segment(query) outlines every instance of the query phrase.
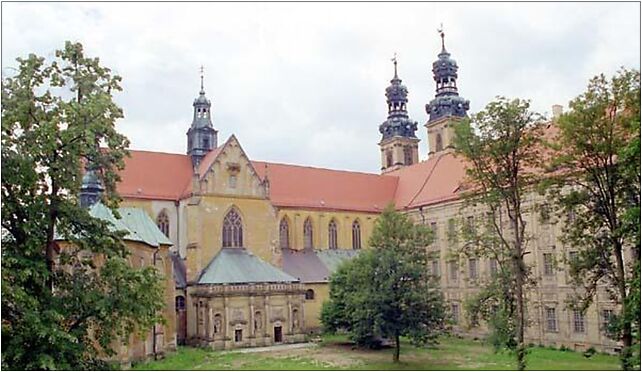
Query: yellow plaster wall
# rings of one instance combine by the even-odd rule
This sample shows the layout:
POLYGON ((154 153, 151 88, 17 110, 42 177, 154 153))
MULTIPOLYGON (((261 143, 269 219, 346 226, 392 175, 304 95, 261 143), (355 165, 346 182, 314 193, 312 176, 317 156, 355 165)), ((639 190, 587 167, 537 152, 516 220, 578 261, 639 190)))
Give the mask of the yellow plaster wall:
POLYGON ((329 297, 329 285, 326 283, 303 283, 304 287, 306 291, 310 289, 314 291, 314 300, 304 300, 304 311, 306 331, 318 331, 321 327, 320 316, 323 302, 327 301, 329 297))
POLYGON ((374 213, 317 210, 291 209, 278 209, 277 218, 274 228, 276 233, 275 237, 278 241, 279 235, 279 224, 282 218, 287 218, 289 225, 289 234, 290 248, 299 250, 304 248, 303 226, 306 219, 311 218, 313 229, 313 247, 316 249, 328 249, 329 242, 328 225, 333 218, 337 224, 337 237, 338 249, 352 249, 352 223, 358 218, 361 228, 361 248, 368 248, 368 240, 372 232, 378 214, 374 213))
POLYGON ((222 247, 222 227, 224 218, 231 208, 236 208, 243 220, 243 246, 265 261, 274 264, 276 241, 276 211, 265 196, 265 187, 256 173, 249 160, 234 137, 228 140, 216 159, 197 183, 198 192, 187 202, 184 215, 187 233, 186 239, 187 273, 188 281, 195 280, 202 271, 222 247), (237 177, 235 186, 231 181, 231 177, 237 177))

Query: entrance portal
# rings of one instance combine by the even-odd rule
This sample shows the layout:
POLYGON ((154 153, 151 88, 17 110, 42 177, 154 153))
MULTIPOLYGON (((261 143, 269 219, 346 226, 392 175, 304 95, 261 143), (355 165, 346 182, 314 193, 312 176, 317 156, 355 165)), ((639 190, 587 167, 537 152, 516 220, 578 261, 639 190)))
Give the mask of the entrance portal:
POLYGON ((280 343, 283 341, 282 338, 282 327, 280 326, 275 326, 274 329, 274 342, 276 343, 280 343))

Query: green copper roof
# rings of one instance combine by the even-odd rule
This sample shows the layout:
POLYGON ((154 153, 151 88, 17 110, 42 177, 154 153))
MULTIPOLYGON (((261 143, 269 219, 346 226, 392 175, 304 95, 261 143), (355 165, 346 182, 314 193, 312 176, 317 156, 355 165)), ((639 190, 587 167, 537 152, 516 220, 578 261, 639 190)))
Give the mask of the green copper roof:
POLYGON ((298 282, 298 279, 291 276, 262 260, 248 251, 244 248, 223 248, 212 260, 202 273, 197 284, 229 284, 252 283, 283 283, 298 282))
POLYGON ((143 210, 138 208, 120 208, 119 210, 123 223, 128 227, 130 231, 134 231, 146 244, 153 246, 157 246, 161 244, 170 245, 174 244, 161 232, 157 226, 143 210))
MULTIPOLYGON (((125 231, 124 240, 135 241, 147 244, 153 247, 157 247, 161 244, 172 245, 174 244, 162 233, 151 219, 143 210, 136 208, 119 208, 120 219, 116 219, 111 210, 99 202, 90 207, 89 212, 91 216, 111 223, 110 229, 113 231, 125 231)), ((56 233, 56 240, 63 240, 64 238, 56 233)))
POLYGON ((359 250, 330 249, 325 250, 319 250, 315 251, 319 258, 327 268, 330 273, 334 273, 336 271, 340 264, 356 256, 359 252, 359 250))

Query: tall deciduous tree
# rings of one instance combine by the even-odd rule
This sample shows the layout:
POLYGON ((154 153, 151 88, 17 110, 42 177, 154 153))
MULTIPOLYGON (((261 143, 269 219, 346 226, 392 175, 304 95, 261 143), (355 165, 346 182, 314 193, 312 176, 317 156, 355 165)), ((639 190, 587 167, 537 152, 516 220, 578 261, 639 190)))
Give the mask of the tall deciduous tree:
POLYGON ((557 176, 551 192, 557 196, 566 219, 564 234, 565 243, 579 250, 579 256, 571 262, 571 273, 577 286, 583 288, 572 303, 585 311, 594 299, 598 288, 602 287, 622 309, 611 323, 614 338, 622 340, 623 346, 621 357, 623 369, 639 368, 639 352, 636 360, 632 357, 634 338, 639 340, 640 324, 639 291, 640 247, 640 71, 623 69, 610 79, 601 74, 590 80, 587 90, 570 103, 570 111, 559 118, 559 134, 555 145, 557 154, 551 165, 557 176))
POLYGON ((442 296, 436 284, 427 273, 427 255, 426 248, 433 238, 429 230, 420 225, 416 225, 404 215, 395 211, 392 206, 388 206, 378 218, 369 242, 372 249, 361 252, 359 256, 344 265, 332 276, 330 284, 330 300, 324 304, 322 312, 322 321, 326 330, 333 331, 342 328, 349 331, 353 339, 359 343, 370 343, 381 337, 394 340, 395 346, 393 361, 398 363, 400 352, 400 337, 405 336, 418 344, 424 344, 431 341, 443 330, 445 315, 442 296))
POLYGON ((465 237, 468 243, 464 245, 465 254, 497 260, 499 272, 479 297, 476 306, 469 306, 469 310, 482 310, 481 315, 485 314, 492 325, 496 326, 495 335, 501 335, 504 345, 516 350, 517 367, 520 371, 526 368, 524 334, 526 326, 526 302, 525 289, 529 280, 529 270, 524 259, 528 251, 529 236, 526 231, 525 215, 528 211, 525 202, 527 194, 535 182, 541 149, 540 140, 543 128, 542 116, 529 110, 529 102, 517 99, 510 100, 501 97, 487 105, 485 109, 455 126, 455 146, 457 153, 467 161, 467 184, 470 189, 465 196, 467 206, 479 205, 486 215, 482 219, 486 226, 483 232, 477 230, 473 224, 464 224, 465 237), (502 218, 507 222, 507 228, 503 227, 502 218), (488 308, 498 306, 492 311, 488 308))
POLYGON ((128 144, 127 139, 115 131, 115 121, 123 116, 121 109, 112 101, 112 92, 120 90, 120 78, 101 65, 98 59, 86 57, 81 44, 68 42, 50 61, 32 54, 18 61, 17 73, 2 80, 2 293, 2 367, 12 369, 94 369, 108 366, 103 360, 113 354, 111 347, 118 337, 126 338, 135 328, 143 332, 160 319, 156 316, 163 305, 161 279, 154 268, 132 269, 127 262, 128 252, 122 241, 122 233, 113 231, 107 222, 92 218, 78 203, 83 167, 92 168, 104 184, 103 202, 112 207, 117 206, 116 185, 128 144), (61 249, 56 242, 60 239, 70 242, 70 248, 61 249))

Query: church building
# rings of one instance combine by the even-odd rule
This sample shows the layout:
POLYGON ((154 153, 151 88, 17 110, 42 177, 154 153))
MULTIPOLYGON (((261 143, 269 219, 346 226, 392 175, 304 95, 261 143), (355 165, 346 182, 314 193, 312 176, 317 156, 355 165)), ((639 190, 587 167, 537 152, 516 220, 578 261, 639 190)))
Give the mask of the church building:
MULTIPOLYGON (((328 297, 328 279, 340 264, 366 249, 377 217, 390 202, 417 222, 431 227, 438 238, 428 249, 432 258, 428 270, 439 279, 458 331, 463 334, 481 336, 486 329, 467 325, 462 304, 493 271, 493 263, 485 259, 454 259, 449 253, 459 243, 452 238, 457 221, 483 219, 483 210, 462 210, 461 191, 465 176, 465 164, 453 152, 453 124, 467 116, 470 102, 460 96, 457 84, 459 67, 445 47, 442 33, 442 48, 432 66, 435 94, 426 105, 426 131, 429 150, 427 160, 419 161, 417 123, 408 116, 408 91, 399 76, 395 58, 393 77, 385 91, 388 116, 380 126, 381 175, 268 162, 249 158, 238 139, 233 134, 220 143, 212 118, 212 105, 205 92, 202 77, 199 95, 193 102, 193 118, 187 133, 187 152, 182 154, 131 150, 118 190, 123 199, 122 206, 143 209, 171 242, 175 292, 176 337, 179 344, 201 345, 221 349, 301 342, 306 334, 320 330, 320 306, 328 297)), ((572 251, 560 242, 561 226, 541 221, 533 211, 528 224, 537 240, 530 258, 534 273, 543 283, 530 293, 528 342, 583 348, 593 347, 611 351, 618 346, 604 335, 603 314, 614 309, 605 294, 599 293, 597 302, 584 314, 568 310, 564 303, 571 292, 568 268, 552 269, 552 258, 559 262, 572 251)), ((528 201, 534 211, 546 202, 534 193, 528 201)))

